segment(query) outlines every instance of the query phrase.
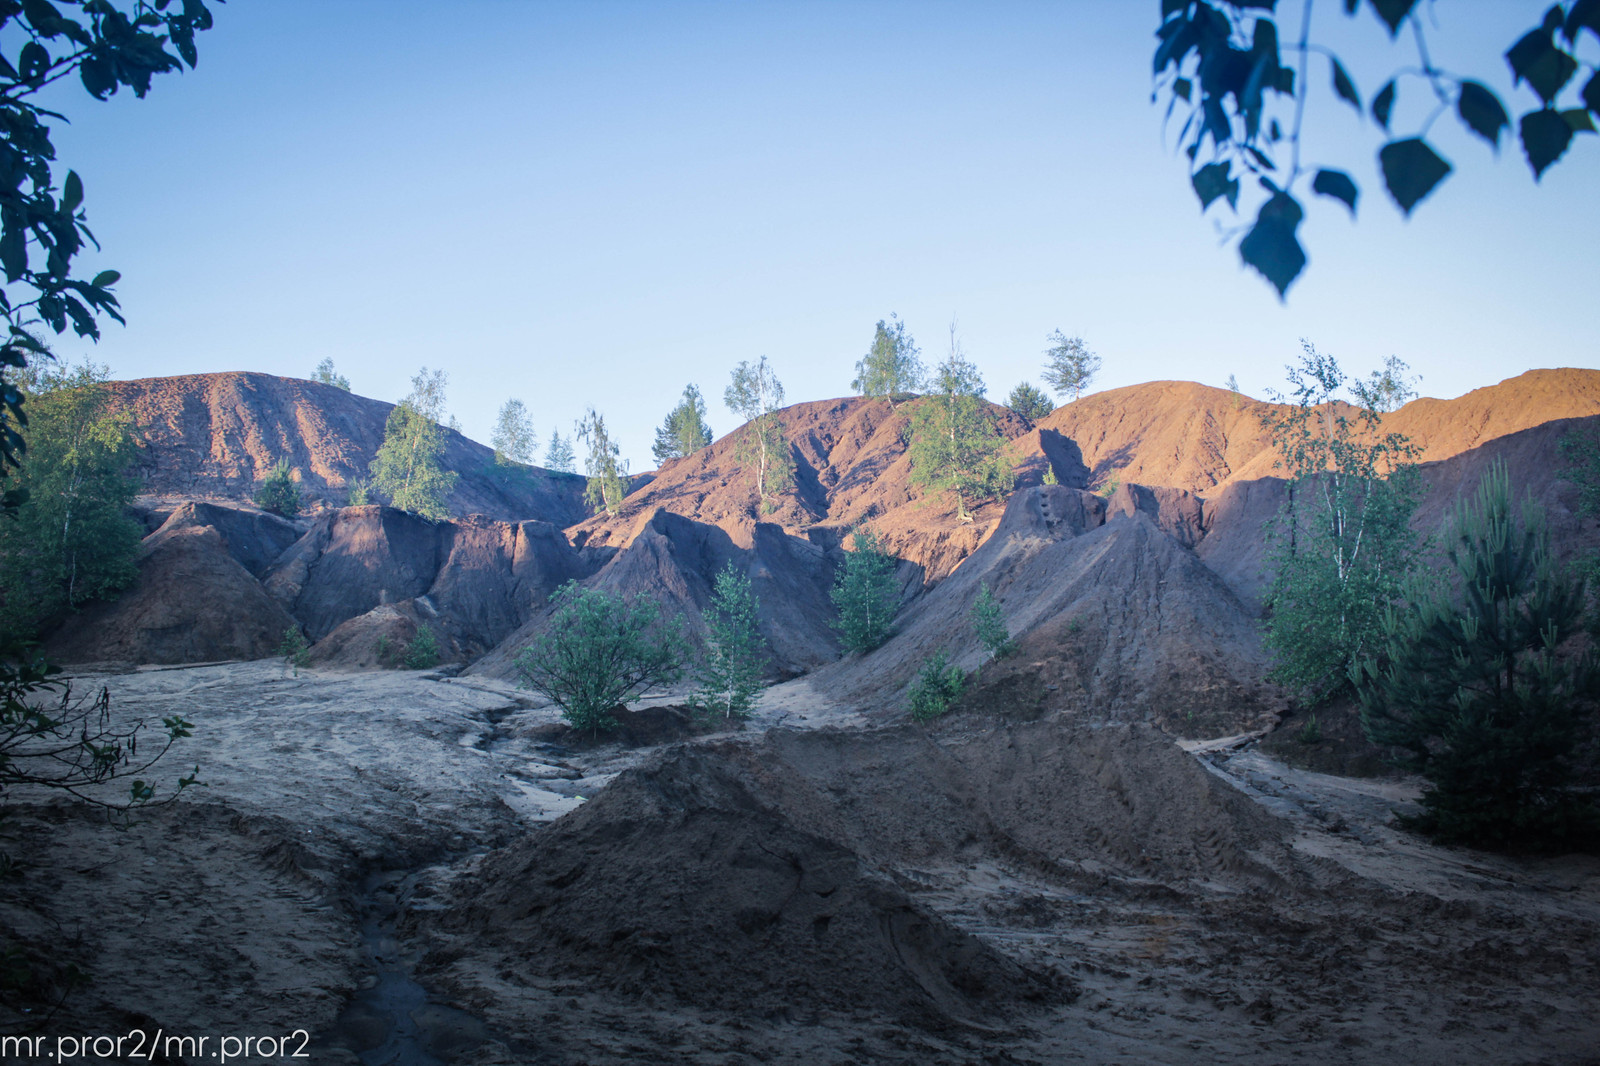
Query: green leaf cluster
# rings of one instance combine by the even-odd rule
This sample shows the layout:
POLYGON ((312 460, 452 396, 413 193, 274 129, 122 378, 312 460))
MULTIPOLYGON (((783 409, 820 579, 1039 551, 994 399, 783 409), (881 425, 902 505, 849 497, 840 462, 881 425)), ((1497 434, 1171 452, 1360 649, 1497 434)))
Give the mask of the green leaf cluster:
POLYGON ((264 510, 291 518, 300 513, 303 505, 298 483, 294 477, 287 460, 281 460, 271 468, 253 497, 255 503, 264 510))
POLYGON ((1499 461, 1485 475, 1475 494, 1459 504, 1448 550, 1456 581, 1414 591, 1411 601, 1386 614, 1381 651, 1363 658, 1351 673, 1363 706, 1363 726, 1371 741, 1398 749, 1404 766, 1429 778, 1419 826, 1446 841, 1519 849, 1568 848, 1600 841, 1600 811, 1571 788, 1571 757, 1583 731, 1585 710, 1600 693, 1600 672, 1590 649, 1564 653, 1560 647, 1582 627, 1584 582, 1562 576, 1552 560, 1543 510, 1528 500, 1515 515, 1507 470, 1499 461))
MULTIPOLYGON (((1302 164, 1304 105, 1312 87, 1301 82, 1292 64, 1298 59, 1303 74, 1314 53, 1326 61, 1332 97, 1363 115, 1362 92, 1341 60, 1302 25, 1299 44, 1282 45, 1274 3, 1251 0, 1164 0, 1152 70, 1168 96, 1167 119, 1181 104, 1188 114, 1178 138, 1190 162, 1191 182, 1203 212, 1220 199, 1238 211, 1242 179, 1253 178, 1262 198, 1254 222, 1239 240, 1239 257, 1284 295, 1309 261, 1296 232, 1305 214, 1296 189, 1309 176, 1312 193, 1340 201, 1354 215, 1359 197, 1359 186, 1345 170, 1302 164)), ((1387 138, 1376 154, 1385 188, 1407 216, 1451 174, 1453 167, 1425 139, 1431 116, 1416 136, 1398 136, 1390 126, 1402 83, 1416 83, 1435 102, 1434 117, 1450 108, 1464 127, 1497 151, 1512 122, 1506 106, 1484 82, 1443 71, 1430 58, 1425 37, 1430 28, 1414 0, 1346 0, 1343 11, 1353 17, 1362 7, 1372 10, 1392 39, 1409 23, 1418 61, 1395 72, 1372 97, 1367 111, 1387 138)), ((1600 41, 1600 0, 1565 0, 1549 7, 1539 25, 1519 38, 1504 54, 1516 85, 1527 84, 1540 103, 1520 117, 1516 132, 1536 180, 1566 152, 1575 135, 1595 132, 1595 118, 1600 116, 1600 71, 1577 57, 1578 38, 1585 31, 1600 41), (1577 98, 1564 106, 1558 99, 1584 67, 1589 73, 1577 98)), ((1300 17, 1309 20, 1313 5, 1307 4, 1300 17)))
POLYGON ((925 371, 919 357, 920 350, 908 332, 905 323, 892 313, 889 321, 880 320, 876 323, 874 338, 869 350, 856 364, 856 376, 850 385, 853 390, 868 398, 892 398, 900 394, 919 392, 924 388, 925 371))
POLYGON ((25 435, 29 457, 16 479, 25 498, 12 518, 0 520, 0 646, 30 640, 45 621, 90 600, 111 596, 131 584, 137 574, 133 561, 144 531, 126 512, 138 487, 129 474, 137 452, 129 419, 111 409, 105 368, 86 363, 72 369, 42 371, 31 367, 22 377, 32 414, 25 435))
POLYGON ((877 534, 863 527, 852 534, 852 546, 836 576, 831 598, 838 613, 834 626, 846 651, 867 653, 882 645, 893 634, 893 619, 899 605, 900 591, 895 575, 898 560, 884 551, 877 534))
MULTIPOLYGON (((75 73, 91 96, 104 100, 126 85, 141 99, 149 90, 154 75, 196 65, 195 34, 213 26, 205 0, 185 0, 180 4, 145 0, 123 5, 107 0, 11 0, 0 6, 0 26, 7 31, 0 47, 0 267, 5 277, 0 293, 0 319, 6 324, 0 344, 0 482, 19 464, 24 445, 18 431, 27 424, 14 376, 48 351, 41 340, 44 328, 58 335, 70 327, 78 336, 99 339, 98 315, 124 322, 113 287, 121 277, 115 270, 102 270, 89 279, 73 275, 77 254, 96 242, 85 221, 83 181, 69 169, 58 189, 53 168, 56 156, 48 121, 64 117, 37 104, 36 95, 75 73)), ((9 489, 0 502, 0 512, 13 513, 22 498, 9 489)))
POLYGON ((909 694, 909 710, 914 720, 929 721, 946 713, 965 687, 967 676, 961 668, 951 663, 947 652, 939 651, 925 662, 909 694))
POLYGON ((585 588, 570 580, 550 597, 554 607, 547 633, 520 653, 515 662, 525 685, 557 703, 573 728, 594 733, 616 728, 612 710, 652 684, 675 682, 681 675, 686 649, 676 620, 664 620, 659 606, 648 600, 630 601, 606 590, 585 588))
POLYGON ((1030 421, 1037 421, 1054 410, 1055 405, 1044 392, 1028 382, 1021 382, 1009 394, 1006 405, 1014 412, 1030 421))
POLYGON ((757 605, 748 576, 739 573, 731 563, 717 575, 708 617, 709 641, 699 672, 700 688, 694 698, 695 705, 727 719, 741 719, 748 717, 763 687, 762 673, 766 658, 766 644, 757 627, 757 605))
POLYGON ((1398 599, 1417 562, 1419 544, 1409 525, 1419 491, 1414 448, 1403 436, 1382 431, 1380 415, 1370 401, 1356 408, 1335 398, 1346 378, 1335 360, 1306 343, 1300 368, 1289 368, 1294 401, 1286 410, 1269 410, 1262 418, 1288 475, 1287 502, 1269 532, 1268 560, 1273 576, 1265 600, 1269 612, 1265 642, 1274 659, 1271 676, 1313 706, 1348 688, 1350 668, 1381 642, 1384 611, 1398 599))
POLYGON ((673 459, 686 457, 709 445, 714 437, 706 419, 707 412, 704 400, 697 386, 690 384, 685 387, 681 401, 667 416, 662 426, 657 429, 652 451, 657 464, 673 459))

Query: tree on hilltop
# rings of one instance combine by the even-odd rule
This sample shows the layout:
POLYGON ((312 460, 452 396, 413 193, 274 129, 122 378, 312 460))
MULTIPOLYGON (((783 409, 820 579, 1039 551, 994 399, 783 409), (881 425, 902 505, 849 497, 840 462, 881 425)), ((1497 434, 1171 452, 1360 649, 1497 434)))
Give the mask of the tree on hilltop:
POLYGON ((900 393, 920 392, 924 386, 925 372, 919 357, 921 352, 907 331, 905 323, 892 314, 888 323, 882 320, 877 321, 873 342, 868 352, 856 365, 856 375, 851 388, 865 397, 891 398, 900 393))
POLYGON ((614 516, 620 510, 622 502, 627 493, 628 463, 619 460, 620 446, 610 438, 603 416, 590 407, 575 429, 576 436, 589 447, 584 469, 588 477, 585 499, 597 512, 601 511, 614 516))
POLYGON ((667 416, 662 426, 657 429, 652 452, 658 465, 670 459, 687 457, 710 444, 713 438, 712 430, 706 422, 706 408, 704 400, 697 386, 690 384, 685 387, 681 401, 667 416))
POLYGON ((937 368, 931 393, 917 400, 912 410, 910 455, 913 482, 930 491, 950 490, 956 498, 959 519, 969 522, 968 500, 1000 497, 1010 492, 1014 483, 1011 466, 1000 453, 1004 443, 983 396, 986 387, 975 365, 962 353, 952 322, 950 356, 937 368))
POLYGON ((758 501, 789 491, 793 484, 794 463, 777 414, 784 402, 784 389, 764 355, 755 363, 741 361, 731 374, 732 379, 724 395, 726 406, 746 422, 737 433, 736 460, 753 472, 758 501))
POLYGON ((349 380, 336 372, 334 362, 331 357, 326 357, 318 363, 309 380, 315 382, 332 386, 347 392, 351 391, 351 386, 349 380))
POLYGON ((1054 410, 1054 404, 1045 393, 1028 382, 1021 382, 1008 395, 1007 405, 1011 410, 1031 422, 1039 420, 1054 410))
POLYGON ((392 410, 386 424, 385 437, 371 467, 371 489, 388 497, 392 506, 438 521, 449 516, 445 502, 458 480, 458 474, 443 467, 445 447, 444 429, 446 376, 443 370, 431 372, 424 366, 412 380, 413 391, 392 410))
POLYGON ((495 452, 495 462, 502 465, 513 463, 532 465, 538 445, 538 439, 525 405, 520 399, 508 398, 500 409, 491 439, 495 452))
POLYGON ((571 440, 562 437, 557 430, 552 430, 543 466, 549 470, 567 473, 576 473, 576 460, 571 440))
POLYGON ((1101 359, 1089 349, 1080 336, 1067 337, 1058 329, 1047 336, 1052 346, 1045 352, 1047 359, 1042 377, 1046 385, 1060 395, 1071 393, 1075 401, 1101 368, 1101 359))

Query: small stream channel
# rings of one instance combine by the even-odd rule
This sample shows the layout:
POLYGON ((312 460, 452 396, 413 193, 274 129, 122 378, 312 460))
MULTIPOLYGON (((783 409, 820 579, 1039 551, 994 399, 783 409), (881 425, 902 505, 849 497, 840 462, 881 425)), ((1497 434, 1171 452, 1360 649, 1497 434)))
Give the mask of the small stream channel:
POLYGON ((472 1054, 491 1040, 509 1044, 474 1015, 432 1001, 425 989, 410 976, 417 958, 405 951, 395 932, 401 902, 414 886, 418 872, 409 870, 384 870, 365 877, 355 901, 363 942, 374 972, 354 996, 331 1028, 318 1036, 317 1046, 323 1049, 342 1049, 354 1055, 365 1066, 449 1066, 453 1063, 472 1061, 472 1054))

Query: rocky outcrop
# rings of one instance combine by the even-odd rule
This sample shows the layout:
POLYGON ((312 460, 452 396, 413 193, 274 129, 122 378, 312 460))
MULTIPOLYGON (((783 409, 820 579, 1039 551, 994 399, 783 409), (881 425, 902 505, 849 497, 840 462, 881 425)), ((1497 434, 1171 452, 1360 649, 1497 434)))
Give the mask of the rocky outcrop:
MULTIPOLYGON (((566 581, 592 572, 558 528, 543 522, 503 523, 472 515, 466 520, 436 523, 389 507, 345 508, 318 519, 266 574, 263 584, 305 627, 312 640, 321 641, 347 623, 380 608, 407 606, 402 613, 435 629, 447 655, 456 661, 478 658, 537 613, 554 590, 566 581)), ((389 610, 360 630, 389 632, 375 622, 395 616, 389 610)))
MULTIPOLYGON (((776 524, 725 518, 726 527, 692 520, 662 508, 638 518, 629 540, 604 555, 605 562, 584 584, 623 596, 654 600, 669 617, 680 619, 691 642, 702 645, 709 627, 707 617, 718 572, 731 567, 749 578, 758 607, 758 629, 768 645, 771 677, 790 677, 834 659, 839 649, 831 625, 834 614, 829 596, 834 568, 828 552, 807 540, 791 536, 776 524)), ((472 669, 494 676, 513 676, 515 655, 549 629, 549 618, 541 600, 526 623, 472 669)))

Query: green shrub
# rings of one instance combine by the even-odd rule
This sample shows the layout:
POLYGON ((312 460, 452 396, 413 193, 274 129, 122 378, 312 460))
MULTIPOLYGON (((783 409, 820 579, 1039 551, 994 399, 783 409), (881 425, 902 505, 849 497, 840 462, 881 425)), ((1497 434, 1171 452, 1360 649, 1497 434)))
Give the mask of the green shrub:
POLYGON ((950 663, 948 654, 941 650, 925 663, 910 694, 909 706, 912 717, 919 721, 925 721, 943 715, 960 694, 966 682, 966 674, 961 668, 950 663))
POLYGON ((271 468, 254 497, 254 502, 264 510, 287 517, 297 516, 302 511, 302 499, 298 485, 286 460, 281 460, 271 468))
POLYGON ((610 711, 651 684, 675 682, 681 675, 685 648, 676 620, 663 619, 660 608, 650 600, 629 601, 602 589, 587 589, 570 580, 550 597, 555 607, 547 633, 520 653, 515 661, 525 685, 559 704, 567 721, 576 729, 596 733, 616 728, 610 711))
POLYGON ((425 624, 420 626, 415 637, 409 645, 403 657, 403 664, 407 669, 416 670, 430 669, 438 664, 441 654, 437 640, 431 628, 425 624))
POLYGON ((984 584, 972 608, 972 620, 978 638, 993 658, 1003 658, 1016 651, 1016 643, 1011 637, 1004 621, 1000 606, 989 586, 984 584))
POLYGON ((298 669, 309 665, 310 645, 298 625, 290 625, 284 632, 282 641, 276 652, 285 659, 286 664, 298 669))

